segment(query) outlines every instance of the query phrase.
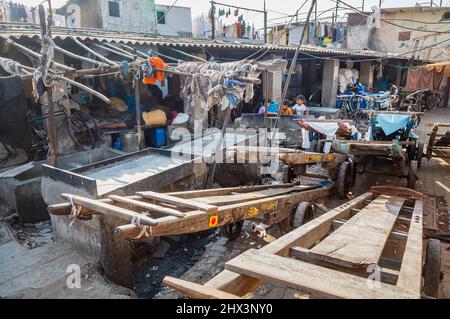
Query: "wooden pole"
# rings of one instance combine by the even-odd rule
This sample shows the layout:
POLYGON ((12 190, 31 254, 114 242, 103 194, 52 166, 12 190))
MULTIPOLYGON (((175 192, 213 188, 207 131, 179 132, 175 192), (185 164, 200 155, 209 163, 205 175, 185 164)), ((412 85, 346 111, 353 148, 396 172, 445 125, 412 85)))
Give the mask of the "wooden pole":
POLYGON ((444 97, 443 107, 445 108, 449 107, 448 106, 450 91, 450 77, 447 77, 447 83, 445 92, 444 97))
POLYGON ((135 101, 136 115, 137 131, 138 149, 141 150, 142 136, 142 127, 141 118, 140 97, 140 86, 139 71, 137 71, 135 75, 135 101))
POLYGON ((266 45, 268 41, 268 34, 267 30, 268 24, 268 16, 266 8, 266 0, 264 0, 264 41, 266 45))
POLYGON ((212 35, 211 39, 214 40, 215 38, 215 20, 214 22, 215 16, 215 6, 214 1, 211 1, 211 15, 212 35))
MULTIPOLYGON (((53 92, 53 86, 47 88, 48 122, 47 120, 48 128, 49 145, 50 155, 50 161, 52 166, 56 167, 58 161, 57 148, 56 131, 54 111, 53 92)), ((53 22, 51 0, 48 0, 49 9, 47 20, 48 24, 46 28, 45 21, 45 8, 40 4, 39 9, 40 20, 42 32, 42 49, 44 50, 45 37, 47 36, 51 38, 51 30, 53 22)), ((41 63, 44 70, 44 77, 49 71, 47 65, 52 65, 53 61, 49 64, 48 63, 49 56, 42 54, 41 63)))

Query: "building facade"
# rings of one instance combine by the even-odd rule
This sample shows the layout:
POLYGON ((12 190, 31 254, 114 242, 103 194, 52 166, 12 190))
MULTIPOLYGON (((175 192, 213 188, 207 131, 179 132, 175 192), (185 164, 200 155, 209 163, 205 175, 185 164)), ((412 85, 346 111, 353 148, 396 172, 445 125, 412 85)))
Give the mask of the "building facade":
POLYGON ((66 18, 66 23, 68 27, 79 28, 97 28, 114 31, 129 32, 155 33, 157 24, 155 10, 155 4, 153 0, 70 0, 62 9, 66 18))
POLYGON ((355 13, 348 14, 348 29, 347 48, 354 50, 358 50, 369 49, 384 52, 403 54, 417 57, 428 60, 446 60, 450 58, 449 50, 450 44, 450 7, 410 7, 406 8, 381 9, 378 20, 374 14, 369 12, 365 14, 355 13))
POLYGON ((156 27, 157 34, 167 36, 174 36, 191 37, 193 36, 192 23, 191 8, 188 7, 174 6, 156 4, 155 6, 157 26, 156 27))

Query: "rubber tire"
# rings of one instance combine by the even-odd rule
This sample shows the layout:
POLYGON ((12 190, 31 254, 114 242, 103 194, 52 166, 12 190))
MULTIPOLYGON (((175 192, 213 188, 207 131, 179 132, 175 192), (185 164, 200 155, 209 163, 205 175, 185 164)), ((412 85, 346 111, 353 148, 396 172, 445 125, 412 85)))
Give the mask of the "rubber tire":
POLYGON ((407 180, 407 187, 411 189, 415 189, 415 187, 417 180, 417 173, 418 165, 417 161, 411 161, 410 163, 409 172, 407 180))
POLYGON ((418 143, 417 150, 417 155, 416 157, 418 170, 419 169, 421 168, 424 152, 424 144, 422 143, 418 143))
POLYGON ((441 274, 440 270, 441 266, 441 256, 440 241, 435 239, 429 239, 427 245, 427 249, 425 262, 424 269, 424 282, 423 293, 427 296, 437 298, 439 293, 439 287, 441 279, 441 274))
POLYGON ((351 168, 351 174, 352 174, 350 183, 350 187, 353 187, 355 185, 356 179, 358 172, 357 164, 354 160, 350 158, 349 161, 351 168))
POLYGON ((292 217, 291 228, 295 229, 305 224, 310 221, 314 219, 314 213, 313 206, 311 203, 307 202, 303 202, 299 204, 292 217))
POLYGON ((230 224, 220 227, 220 231, 221 235, 229 240, 234 240, 238 238, 240 236, 244 221, 240 221, 240 222, 230 224))
POLYGON ((345 199, 350 190, 351 181, 353 173, 352 174, 351 168, 351 164, 348 162, 344 162, 339 166, 337 174, 337 194, 340 199, 345 199))

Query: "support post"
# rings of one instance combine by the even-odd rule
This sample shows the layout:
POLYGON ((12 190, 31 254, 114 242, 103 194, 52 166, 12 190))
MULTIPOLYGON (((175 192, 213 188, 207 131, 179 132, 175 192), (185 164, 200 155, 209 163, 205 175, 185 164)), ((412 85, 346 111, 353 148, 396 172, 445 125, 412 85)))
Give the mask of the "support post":
POLYGON ((446 108, 448 107, 449 98, 450 90, 450 77, 447 77, 447 83, 445 91, 444 99, 444 103, 443 107, 446 108))
POLYGON ((264 41, 267 45, 268 40, 267 25, 268 21, 268 17, 266 7, 266 0, 264 0, 264 41))
POLYGON ((364 61, 366 62, 361 62, 360 79, 361 83, 365 84, 367 85, 367 89, 373 88, 374 71, 373 70, 372 63, 369 61, 364 61))
POLYGON ((142 126, 141 122, 140 93, 140 81, 138 75, 135 79, 135 101, 137 129, 137 133, 138 149, 141 150, 142 140, 142 126))
POLYGON ((336 107, 336 98, 338 86, 339 61, 340 60, 324 60, 323 65, 323 75, 322 98, 322 107, 336 107))
POLYGON ((214 1, 211 1, 211 15, 212 31, 212 35, 211 39, 214 40, 215 38, 215 30, 215 5, 214 1))
MULTIPOLYGON (((56 167, 58 160, 56 140, 56 131, 54 111, 53 94, 53 87, 49 87, 47 90, 48 118, 47 126, 48 130, 49 141, 50 159, 51 165, 56 167)), ((42 4, 39 7, 39 13, 42 32, 42 47, 44 52, 44 44, 46 35, 51 38, 51 30, 53 23, 52 8, 50 0, 48 0, 49 10, 47 20, 47 28, 45 23, 45 9, 42 4)), ((46 75, 49 70, 45 68, 47 68, 49 56, 45 54, 42 54, 41 64, 44 71, 46 75)))

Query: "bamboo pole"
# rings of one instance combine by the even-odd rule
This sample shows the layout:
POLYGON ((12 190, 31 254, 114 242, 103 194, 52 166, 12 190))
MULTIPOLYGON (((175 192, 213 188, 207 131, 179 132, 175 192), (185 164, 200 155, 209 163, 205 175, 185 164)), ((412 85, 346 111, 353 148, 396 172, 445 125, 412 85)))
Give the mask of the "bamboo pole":
POLYGON ((67 194, 62 194, 61 197, 66 200, 71 201, 76 205, 78 205, 84 208, 95 212, 120 218, 132 221, 134 219, 138 219, 141 224, 147 226, 154 226, 158 224, 156 220, 145 215, 129 210, 115 206, 96 200, 86 198, 67 194))
POLYGON ((88 47, 80 41, 73 36, 69 37, 77 44, 84 49, 95 56, 103 61, 108 64, 114 66, 118 64, 110 60, 98 53, 88 47))
POLYGON ((106 47, 102 45, 95 43, 93 45, 98 48, 122 57, 124 57, 128 59, 134 60, 135 57, 130 54, 126 54, 108 47, 106 47))
POLYGON ((93 95, 98 97, 98 98, 102 100, 108 104, 111 104, 111 100, 102 94, 78 82, 72 80, 62 76, 56 75, 55 74, 54 78, 66 81, 71 84, 79 88, 84 90, 93 95))
MULTIPOLYGON (((40 60, 42 57, 42 55, 22 45, 17 43, 8 37, 3 35, 0 35, 0 37, 4 39, 8 44, 12 45, 18 49, 40 60)), ((53 62, 55 66, 65 71, 72 72, 76 71, 75 70, 75 69, 59 63, 53 62)))
POLYGON ((96 60, 91 59, 77 54, 71 52, 64 49, 60 47, 55 45, 55 50, 62 53, 63 54, 72 58, 91 63, 95 65, 102 66, 103 64, 103 63, 96 60))

